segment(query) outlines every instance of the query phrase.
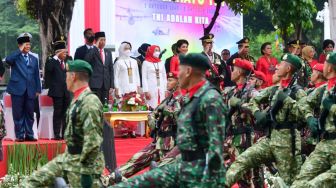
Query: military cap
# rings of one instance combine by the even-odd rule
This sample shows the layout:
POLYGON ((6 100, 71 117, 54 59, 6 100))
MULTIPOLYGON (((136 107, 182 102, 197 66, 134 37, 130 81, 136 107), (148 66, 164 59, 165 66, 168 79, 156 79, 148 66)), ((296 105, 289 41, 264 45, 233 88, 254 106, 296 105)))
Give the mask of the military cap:
POLYGON ((238 44, 249 43, 250 39, 248 37, 244 37, 244 38, 236 42, 236 44, 238 44))
POLYGON ((206 35, 205 35, 199 39, 202 40, 204 42, 213 42, 214 34, 210 33, 206 35))
POLYGON ((318 72, 323 72, 323 68, 324 64, 320 63, 318 63, 314 65, 312 69, 315 70, 320 71, 318 72))
POLYGON ((323 41, 323 50, 324 48, 325 50, 330 43, 333 47, 334 49, 335 45, 334 41, 330 39, 327 39, 323 41))
POLYGON ((92 72, 92 68, 90 64, 87 62, 83 60, 78 59, 71 61, 67 61, 67 69, 65 69, 69 72, 87 72, 91 77, 92 72))
POLYGON ((248 71, 253 71, 253 65, 250 61, 243 59, 239 58, 235 58, 233 61, 233 66, 239 67, 248 71))
POLYGON ((300 40, 293 40, 289 42, 287 44, 289 47, 290 45, 296 47, 300 45, 300 40))
POLYGON ((176 71, 171 71, 173 72, 169 72, 167 75, 167 78, 173 78, 177 79, 178 77, 178 72, 176 71))
POLYGON ((53 42, 53 46, 55 51, 62 49, 66 49, 66 37, 62 35, 61 35, 57 37, 56 37, 53 42))
POLYGON ((259 71, 254 71, 254 74, 251 76, 253 76, 265 82, 266 82, 266 76, 263 72, 259 71))
POLYGON ((328 55, 326 57, 326 61, 331 64, 336 65, 336 53, 334 52, 330 52, 332 53, 328 53, 328 55))
POLYGON ((188 65, 192 67, 200 68, 206 70, 210 68, 209 59, 204 55, 200 53, 190 53, 186 55, 183 54, 179 55, 180 65, 188 65))
POLYGON ((17 40, 18 44, 22 44, 28 42, 30 42, 32 38, 32 35, 29 33, 24 33, 20 34, 17 38, 17 40))
POLYGON ((96 32, 95 35, 95 40, 99 39, 97 38, 105 37, 105 32, 99 31, 101 32, 96 32))
POLYGON ((282 61, 285 61, 289 63, 295 67, 295 68, 300 69, 302 67, 302 63, 299 57, 295 55, 288 53, 286 54, 284 54, 282 58, 282 61))

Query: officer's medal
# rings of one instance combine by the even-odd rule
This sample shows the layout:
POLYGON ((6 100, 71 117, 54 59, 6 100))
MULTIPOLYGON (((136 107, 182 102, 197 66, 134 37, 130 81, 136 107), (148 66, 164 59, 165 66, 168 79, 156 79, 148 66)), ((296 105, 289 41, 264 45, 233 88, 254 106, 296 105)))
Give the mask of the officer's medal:
POLYGON ((160 74, 159 69, 155 69, 156 77, 157 81, 157 85, 159 88, 160 84, 160 74))
POLYGON ((133 83, 133 77, 132 68, 130 67, 128 68, 127 69, 129 79, 129 83, 133 83))

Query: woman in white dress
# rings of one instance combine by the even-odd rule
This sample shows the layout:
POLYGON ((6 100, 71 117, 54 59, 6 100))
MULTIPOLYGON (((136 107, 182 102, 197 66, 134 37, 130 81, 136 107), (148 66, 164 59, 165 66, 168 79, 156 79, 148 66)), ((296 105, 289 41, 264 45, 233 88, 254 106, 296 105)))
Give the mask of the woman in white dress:
POLYGON ((137 61, 133 58, 130 57, 131 51, 131 47, 130 43, 126 42, 122 42, 119 48, 119 56, 116 61, 114 65, 114 77, 115 91, 115 95, 116 97, 120 97, 127 93, 134 92, 139 92, 140 90, 140 78, 137 61))
POLYGON ((142 65, 142 87, 144 93, 147 100, 147 104, 151 107, 155 109, 161 102, 165 97, 165 96, 167 81, 166 73, 164 63, 160 60, 159 55, 160 57, 160 47, 155 45, 151 45, 147 50, 145 60, 142 65))

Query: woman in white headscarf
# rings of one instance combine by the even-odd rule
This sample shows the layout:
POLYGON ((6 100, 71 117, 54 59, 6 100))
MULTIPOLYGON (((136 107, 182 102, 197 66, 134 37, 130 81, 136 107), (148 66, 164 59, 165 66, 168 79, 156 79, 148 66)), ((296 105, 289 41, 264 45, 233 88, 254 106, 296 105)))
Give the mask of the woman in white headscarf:
POLYGON ((131 53, 131 44, 128 42, 122 42, 119 48, 119 56, 117 60, 114 65, 114 75, 115 93, 116 97, 120 97, 127 93, 134 92, 139 92, 140 88, 140 79, 138 66, 137 61, 133 58, 130 57, 131 53))

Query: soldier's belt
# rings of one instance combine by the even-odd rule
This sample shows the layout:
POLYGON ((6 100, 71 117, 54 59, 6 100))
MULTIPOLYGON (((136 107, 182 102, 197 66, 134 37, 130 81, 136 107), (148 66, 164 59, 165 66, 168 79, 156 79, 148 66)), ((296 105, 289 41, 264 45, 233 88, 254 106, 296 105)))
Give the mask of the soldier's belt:
POLYGON ((176 135, 176 133, 172 131, 168 131, 164 132, 159 131, 158 134, 158 136, 162 138, 171 137, 175 137, 176 135))
POLYGON ((289 122, 282 123, 272 122, 272 127, 277 130, 288 129, 296 129, 297 127, 295 123, 289 122))
POLYGON ((68 146, 68 152, 73 155, 77 154, 81 154, 82 150, 82 147, 78 146, 68 146))
POLYGON ((252 131, 251 127, 239 127, 237 128, 232 128, 232 132, 234 135, 245 134, 247 133, 251 133, 252 131))
POLYGON ((323 134, 322 132, 321 139, 332 140, 336 139, 336 133, 334 132, 329 132, 325 131, 323 134))
POLYGON ((204 151, 198 150, 194 151, 181 151, 182 160, 185 161, 194 161, 200 159, 205 159, 205 155, 204 151))

